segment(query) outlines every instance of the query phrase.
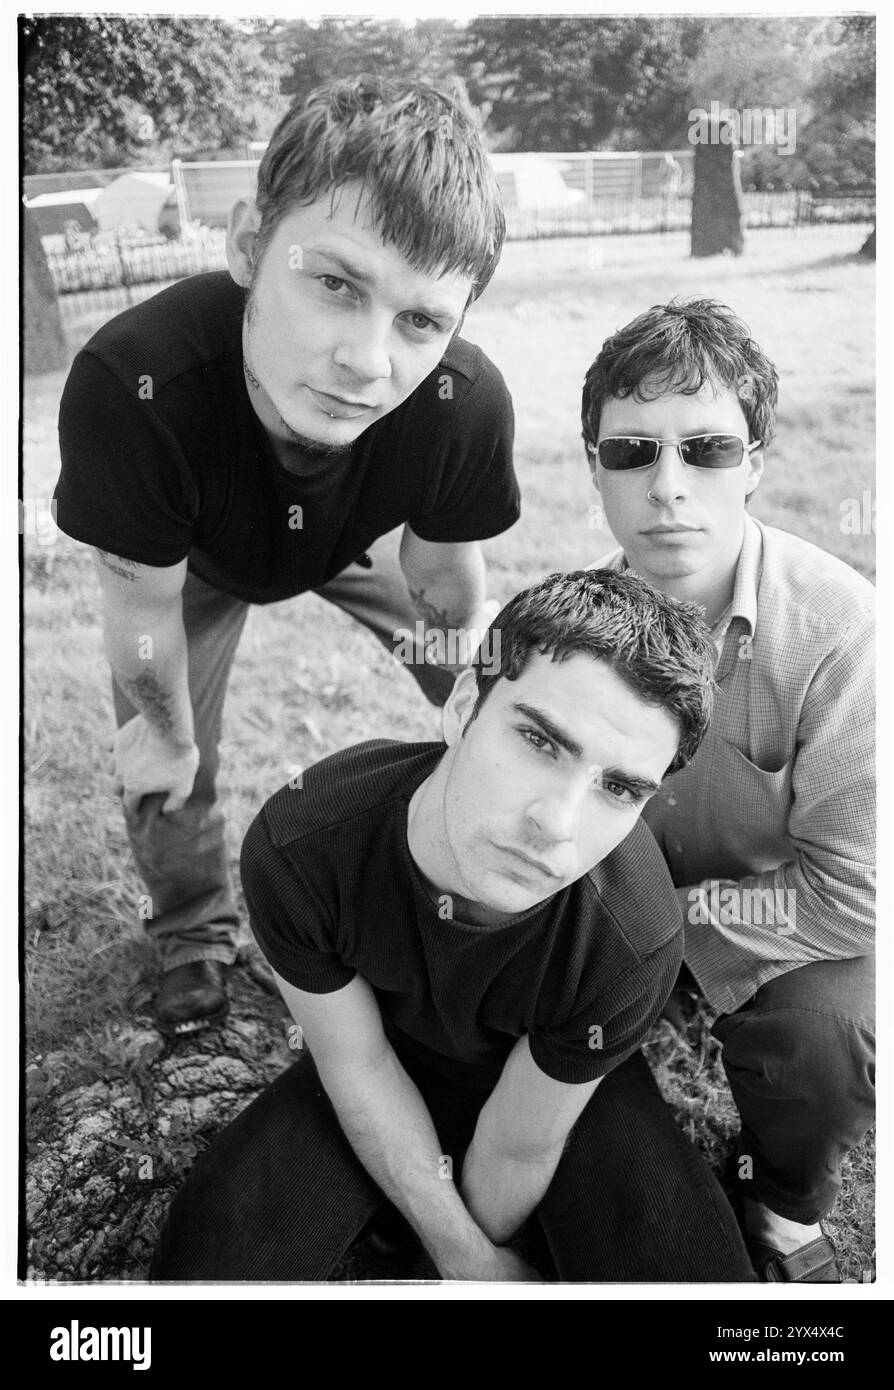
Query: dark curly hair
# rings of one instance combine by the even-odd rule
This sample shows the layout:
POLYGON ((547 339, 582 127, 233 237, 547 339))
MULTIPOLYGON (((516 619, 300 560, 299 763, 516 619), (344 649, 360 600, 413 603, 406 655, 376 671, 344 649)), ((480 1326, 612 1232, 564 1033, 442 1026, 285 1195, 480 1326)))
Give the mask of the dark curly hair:
POLYGON ((775 367, 752 338, 746 325, 729 307, 710 299, 690 298, 652 307, 607 339, 586 375, 581 406, 584 443, 596 446, 602 407, 607 398, 650 400, 669 392, 695 395, 707 383, 736 390, 752 439, 767 445, 773 437, 779 384, 775 367))
POLYGON ((483 641, 472 664, 476 674, 477 697, 471 718, 475 717, 499 679, 515 680, 521 675, 532 655, 541 654, 559 663, 581 653, 605 661, 645 702, 665 708, 680 724, 680 743, 667 773, 678 771, 692 759, 704 735, 713 710, 715 650, 699 607, 672 599, 632 573, 593 569, 552 574, 512 598, 492 622, 490 631, 499 637, 499 643, 483 641), (498 644, 499 668, 483 660, 482 651, 493 651, 498 644))

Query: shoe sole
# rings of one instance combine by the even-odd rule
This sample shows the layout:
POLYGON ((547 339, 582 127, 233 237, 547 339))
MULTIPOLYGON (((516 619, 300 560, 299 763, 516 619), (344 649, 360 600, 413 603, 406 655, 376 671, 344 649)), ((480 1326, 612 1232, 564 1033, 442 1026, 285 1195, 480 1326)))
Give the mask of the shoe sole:
POLYGON ((229 1003, 215 1012, 198 1018, 175 1021, 162 1020, 156 1017, 155 1022, 158 1031, 166 1037, 174 1039, 203 1032, 224 1021, 229 1013, 229 1003))

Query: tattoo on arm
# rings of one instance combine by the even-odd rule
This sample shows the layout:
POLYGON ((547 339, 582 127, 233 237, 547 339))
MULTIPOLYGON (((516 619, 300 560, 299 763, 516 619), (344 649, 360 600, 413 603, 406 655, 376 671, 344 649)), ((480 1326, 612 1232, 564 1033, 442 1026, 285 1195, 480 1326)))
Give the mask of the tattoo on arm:
POLYGON ((243 365, 245 374, 251 386, 255 389, 260 389, 260 384, 259 380, 250 367, 245 357, 243 355, 243 365))
POLYGON ((138 563, 98 549, 98 555, 103 566, 120 577, 132 582, 137 582, 138 577, 135 571, 138 563))
POLYGON ((423 588, 416 590, 409 588, 410 596, 418 613, 425 621, 428 626, 445 630, 456 625, 445 610, 437 607, 426 599, 426 590, 423 588))
POLYGON ((150 669, 140 673, 138 677, 124 682, 124 686, 142 712, 153 726, 162 734, 169 734, 173 728, 173 721, 170 709, 168 696, 159 683, 154 673, 150 669))

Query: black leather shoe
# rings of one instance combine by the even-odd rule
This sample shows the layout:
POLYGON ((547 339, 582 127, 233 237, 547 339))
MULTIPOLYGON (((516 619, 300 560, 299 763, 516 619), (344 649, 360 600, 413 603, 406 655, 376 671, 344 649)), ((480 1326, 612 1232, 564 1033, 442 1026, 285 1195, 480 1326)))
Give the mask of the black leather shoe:
POLYGON ((227 967, 214 960, 201 960, 175 967, 165 973, 154 1006, 156 1025, 162 1034, 169 1037, 178 1037, 201 1031, 226 1018, 229 1006, 226 990, 227 967))

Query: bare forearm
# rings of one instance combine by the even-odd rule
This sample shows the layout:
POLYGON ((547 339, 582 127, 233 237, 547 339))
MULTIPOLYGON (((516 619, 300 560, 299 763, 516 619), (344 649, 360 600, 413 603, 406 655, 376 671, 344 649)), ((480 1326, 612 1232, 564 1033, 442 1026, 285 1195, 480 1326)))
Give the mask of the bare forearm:
POLYGON ((429 628, 443 630, 467 626, 478 615, 486 596, 486 569, 484 559, 478 546, 466 550, 460 558, 438 570, 422 570, 410 568, 404 571, 414 609, 429 628))
POLYGON ((107 658, 117 682, 132 703, 159 734, 172 745, 192 745, 194 738, 194 720, 188 685, 187 645, 183 624, 180 600, 163 610, 130 605, 123 611, 104 612, 104 645, 107 658))
POLYGON ((494 654, 494 643, 499 641, 488 630, 500 606, 494 601, 486 599, 486 572, 483 558, 478 547, 472 547, 467 553, 464 547, 455 564, 446 565, 437 572, 424 573, 405 570, 411 601, 422 622, 417 627, 416 643, 419 627, 424 627, 425 660, 458 674, 469 665, 476 649, 480 647, 482 658, 499 663, 499 650, 494 654))
POLYGON ((461 1189, 469 1212, 494 1245, 503 1245, 513 1237, 543 1198, 554 1175, 562 1150, 522 1158, 491 1150, 472 1139, 463 1167, 461 1189))
POLYGON ((375 1067, 342 1068, 323 1079, 346 1136, 369 1173, 416 1231, 442 1275, 447 1278, 483 1278, 494 1248, 467 1210, 453 1182, 451 1155, 443 1154, 425 1102, 391 1050, 375 1067))

